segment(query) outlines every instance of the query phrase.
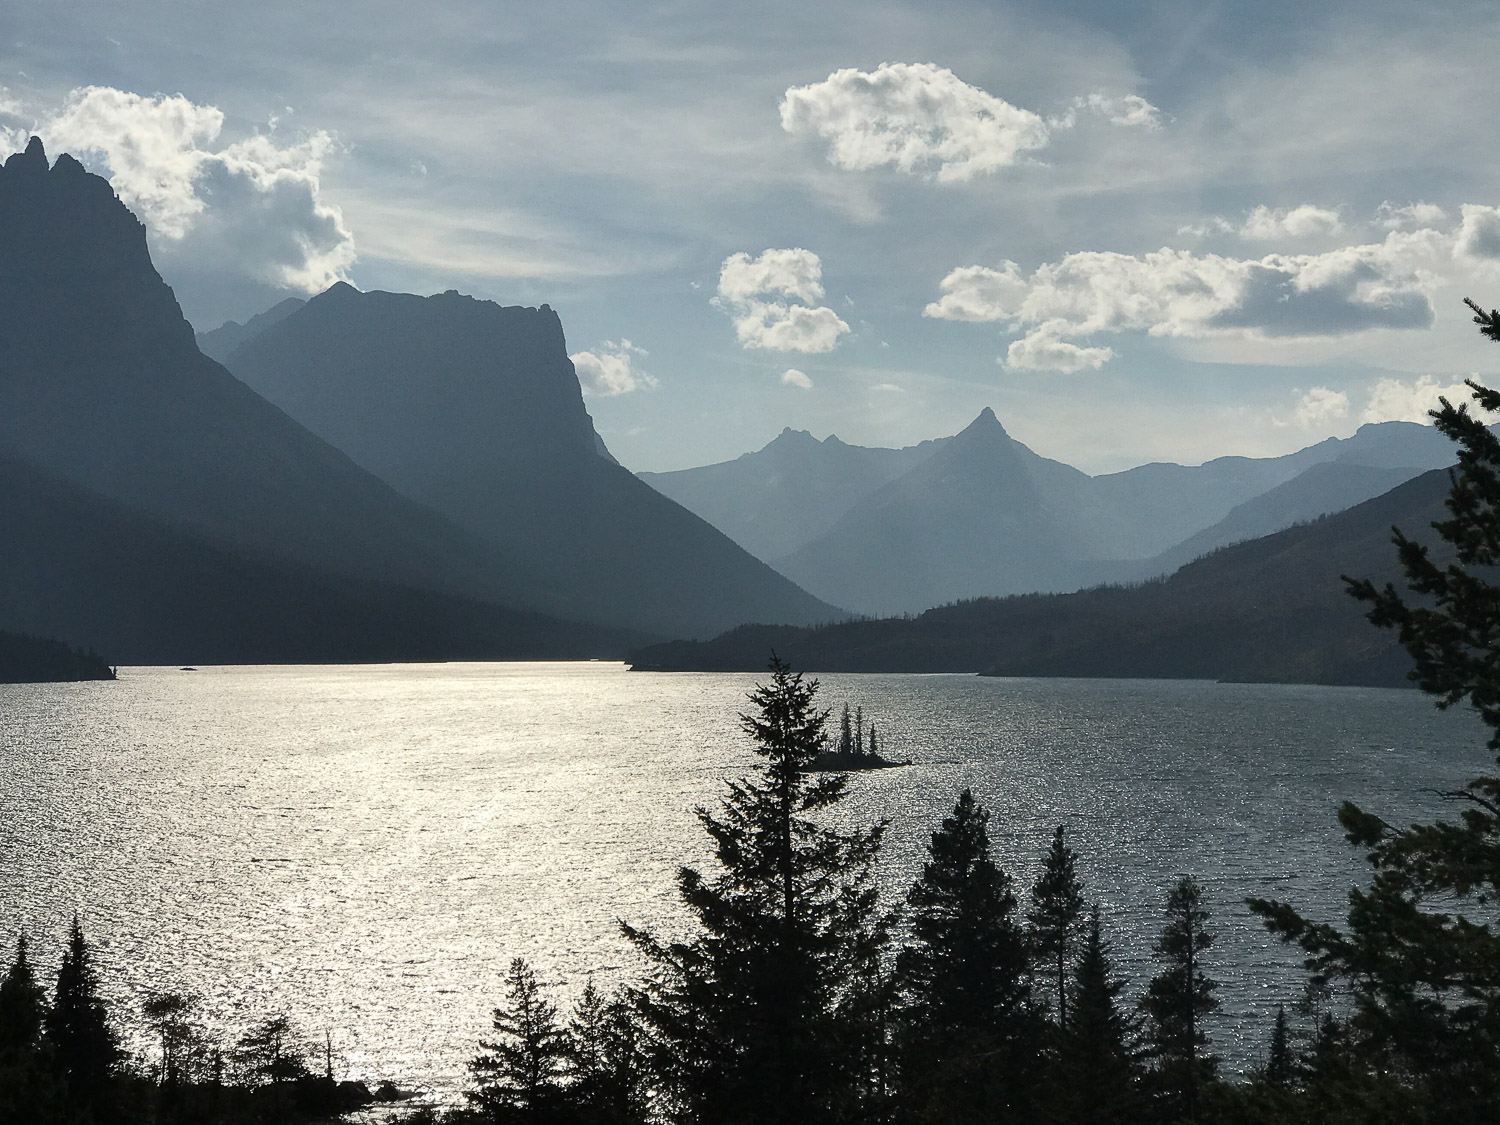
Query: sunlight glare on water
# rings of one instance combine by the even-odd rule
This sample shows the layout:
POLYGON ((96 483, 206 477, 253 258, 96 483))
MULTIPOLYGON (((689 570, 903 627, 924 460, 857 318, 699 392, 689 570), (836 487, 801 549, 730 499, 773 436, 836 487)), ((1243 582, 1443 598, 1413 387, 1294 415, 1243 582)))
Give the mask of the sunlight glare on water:
MULTIPOLYGON (((453 1092, 497 1001, 510 957, 527 956, 566 1001, 592 972, 601 986, 632 977, 641 968, 619 933, 619 919, 677 931, 687 922, 674 897, 677 865, 706 859, 705 838, 692 812, 757 762, 735 720, 756 675, 631 673, 616 664, 459 664, 337 667, 128 668, 117 683, 0 686, 0 939, 28 930, 36 959, 50 971, 74 910, 100 948, 112 999, 128 1013, 154 989, 197 992, 215 1023, 232 1030, 284 1009, 320 1044, 326 1030, 349 1075, 453 1092)), ((880 876, 887 903, 896 904, 919 869, 927 836, 966 785, 990 808, 996 852, 1024 895, 1057 823, 1066 824, 1090 898, 1099 898, 1133 997, 1151 974, 1150 949, 1168 886, 1189 871, 1205 886, 1219 939, 1211 960, 1225 1006, 1213 1029, 1217 1048, 1238 1068, 1259 1057, 1276 1007, 1301 995, 1295 956, 1271 942, 1241 904, 1251 894, 1283 898, 1338 921, 1349 887, 1365 878, 1362 858, 1344 846, 1333 812, 1348 797, 1395 821, 1443 814, 1423 788, 1451 787, 1490 765, 1480 724, 1465 712, 1438 713, 1418 692, 1153 681, 999 680, 968 676, 826 675, 820 699, 825 706, 859 705, 879 727, 886 756, 913 759, 911 768, 855 776, 841 821, 891 820, 880 876)))

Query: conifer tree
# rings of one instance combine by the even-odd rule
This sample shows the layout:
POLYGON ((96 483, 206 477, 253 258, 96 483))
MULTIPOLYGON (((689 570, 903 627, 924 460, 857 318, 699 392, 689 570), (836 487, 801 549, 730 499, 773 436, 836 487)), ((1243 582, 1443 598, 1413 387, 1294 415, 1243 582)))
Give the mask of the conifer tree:
POLYGON ((1184 875, 1169 893, 1166 910, 1167 923, 1155 946, 1158 958, 1166 964, 1162 972, 1152 980, 1140 1004, 1148 1018, 1148 1036, 1164 1110, 1170 1119, 1196 1120, 1203 1090, 1216 1076, 1218 1059, 1207 1051, 1209 1040, 1204 1022, 1219 1006, 1216 982, 1205 975, 1203 958, 1215 938, 1205 927, 1208 919, 1201 888, 1190 875, 1184 875))
POLYGON ((840 723, 840 731, 837 746, 837 753, 842 756, 852 754, 854 749, 851 712, 849 705, 845 703, 843 707, 840 723))
POLYGON ((28 955, 28 940, 24 932, 18 938, 15 956, 0 983, 0 1056, 9 1055, 13 1057, 29 1054, 37 1049, 47 1011, 46 995, 35 979, 28 955))
MULTIPOLYGON (((1461 818, 1399 829, 1347 801, 1337 814, 1350 843, 1365 850, 1374 873, 1370 886, 1352 890, 1346 930, 1310 921, 1289 904, 1252 898, 1250 906, 1279 938, 1302 946, 1313 985, 1343 989, 1352 1011, 1323 1038, 1344 1052, 1336 1063, 1367 1088, 1429 1107, 1436 1120, 1481 1120, 1500 1102, 1500 932, 1494 924, 1494 903, 1500 899, 1500 776, 1481 776, 1443 798, 1462 807, 1461 818)), ((1489 748, 1500 753, 1500 591, 1493 568, 1500 563, 1500 439, 1465 405, 1442 400, 1431 415, 1437 428, 1459 445, 1447 503, 1448 519, 1435 523, 1444 559, 1397 530, 1393 536, 1407 589, 1346 578, 1351 595, 1369 604, 1369 621, 1395 631, 1414 663, 1410 677, 1444 709, 1467 700, 1490 730, 1489 748)), ((1500 343, 1500 314, 1467 300, 1483 335, 1500 343)), ((1478 411, 1500 412, 1500 392, 1468 380, 1478 411)), ((1327 1046, 1310 1060, 1313 1076, 1336 1065, 1327 1046)))
POLYGON ((1031 892, 1032 904, 1028 917, 1032 947, 1035 956, 1051 977, 1052 994, 1056 1001, 1056 1022, 1059 1030, 1066 1030, 1068 1023, 1068 970, 1077 954, 1077 938, 1084 907, 1082 888, 1075 869, 1077 855, 1064 843, 1064 826, 1058 825, 1041 874, 1031 892))
POLYGON ((1290 1085, 1293 1077, 1294 1062, 1290 1040, 1290 1033, 1284 1005, 1278 1007, 1278 1011, 1271 1035, 1267 1060, 1263 1073, 1265 1081, 1274 1086, 1284 1088, 1290 1085))
POLYGON ((575 1008, 568 1035, 568 1101, 577 1114, 596 1125, 639 1125, 648 1119, 650 1108, 650 1074, 643 1033, 629 1004, 619 997, 606 1000, 590 979, 575 1008))
POLYGON ((989 814, 965 788, 950 815, 931 836, 928 862, 908 895, 911 939, 898 956, 896 970, 901 999, 903 1094, 908 1113, 945 1120, 983 1120, 1024 1111, 1035 1062, 1038 1023, 1031 1001, 1026 943, 1012 916, 1016 905, 1010 878, 992 859, 987 829, 989 814))
POLYGON ((1125 984, 1115 976, 1108 942, 1104 940, 1099 907, 1095 905, 1083 927, 1083 940, 1074 965, 1069 987, 1072 1017, 1059 1040, 1057 1065, 1052 1075, 1053 1118, 1062 1125, 1124 1125, 1142 1118, 1143 1102, 1139 1081, 1139 1030, 1135 1020, 1120 1007, 1119 996, 1125 984))
POLYGON ((770 681, 750 694, 753 710, 740 718, 765 764, 759 776, 733 782, 717 813, 699 808, 699 819, 713 842, 718 871, 709 877, 688 866, 679 871, 679 894, 697 921, 698 934, 683 942, 666 942, 628 925, 624 931, 652 963, 651 977, 634 998, 659 1047, 657 1062, 670 1103, 663 1107, 674 1119, 695 1122, 833 1120, 849 1112, 867 1088, 871 1062, 858 1048, 869 1039, 853 1025, 854 997, 879 951, 871 867, 885 826, 845 833, 813 821, 846 796, 848 774, 809 774, 805 767, 826 745, 827 712, 815 708, 817 681, 806 681, 773 656, 770 681))
POLYGON ((60 965, 53 1003, 45 1019, 45 1037, 57 1066, 74 1098, 83 1105, 104 1104, 121 1055, 116 1036, 109 1023, 105 1005, 99 993, 99 982, 92 948, 85 939, 79 920, 75 914, 70 930, 68 945, 60 965))
POLYGON ((559 1024, 557 1007, 544 998, 537 977, 524 958, 512 959, 507 978, 506 1006, 494 1008, 492 1027, 499 1034, 494 1041, 480 1041, 481 1052, 468 1065, 475 1085, 468 1098, 490 1121, 540 1123, 554 1120, 559 1116, 563 1076, 571 1049, 566 1032, 559 1024))

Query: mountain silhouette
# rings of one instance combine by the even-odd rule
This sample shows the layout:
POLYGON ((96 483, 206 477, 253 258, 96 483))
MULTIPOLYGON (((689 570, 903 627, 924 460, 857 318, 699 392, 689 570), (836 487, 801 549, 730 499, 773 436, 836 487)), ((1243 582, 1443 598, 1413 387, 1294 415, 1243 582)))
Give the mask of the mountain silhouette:
POLYGON ((0 525, 6 529, 6 547, 0 551, 0 623, 35 634, 65 637, 107 653, 114 663, 150 665, 614 658, 647 638, 590 625, 572 624, 471 599, 332 572, 270 554, 250 552, 95 494, 34 466, 0 456, 0 525))
POLYGON ((860 501, 928 458, 948 439, 937 439, 899 450, 848 445, 833 435, 820 441, 807 432, 787 428, 766 446, 728 462, 680 471, 636 474, 654 488, 707 520, 758 558, 773 563, 818 538, 860 501))
POLYGON ((428 297, 357 290, 340 283, 242 343, 227 359, 231 371, 382 480, 523 560, 533 575, 526 604, 569 617, 677 636, 704 636, 745 621, 805 623, 835 618, 839 612, 799 589, 691 512, 656 492, 607 456, 586 409, 558 316, 551 308, 504 307, 452 291, 428 297))
MULTIPOLYGON (((1131 586, 1107 586, 1070 593, 981 599, 935 608, 914 617, 853 621, 809 629, 745 626, 703 643, 674 642, 649 647, 632 654, 633 666, 648 670, 752 671, 761 668, 771 650, 797 667, 817 672, 983 672, 996 675, 1169 678, 1405 686, 1409 659, 1390 632, 1369 625, 1362 606, 1345 593, 1342 574, 1400 583, 1400 570, 1390 532, 1394 524, 1419 541, 1434 542, 1430 524, 1446 516, 1447 473, 1437 469, 1345 511, 1217 551, 1185 566, 1168 578, 1131 586)), ((1446 554, 1439 544, 1433 555, 1441 565, 1446 554)))
POLYGON ((1080 589, 1101 583, 1135 581, 1167 574, 1209 550, 1346 508, 1453 459, 1450 443, 1431 426, 1402 422, 1367 424, 1349 439, 1331 438, 1282 457, 1221 457, 1197 466, 1154 463, 1094 478, 1034 452, 1008 435, 988 409, 962 434, 903 450, 862 449, 788 430, 763 449, 722 464, 641 477, 677 498, 814 593, 862 613, 916 612, 959 598, 1080 589))
MULTIPOLYGON (((173 295, 150 262, 144 227, 115 196, 108 183, 64 153, 50 168, 39 140, 0 168, 0 378, 0 455, 220 547, 227 553, 279 560, 325 573, 505 605, 526 576, 527 564, 398 493, 260 397, 199 350, 173 295)), ((102 644, 104 639, 68 632, 67 640, 102 644)), ((561 636, 575 636, 577 627, 557 622, 561 636)), ((227 577, 220 596, 237 596, 227 577)), ((535 638, 538 622, 527 622, 528 636, 535 638)))
POLYGON ((1080 582, 1079 563, 1096 555, 1074 517, 1091 478, 1079 470, 1039 456, 1009 436, 988 407, 973 423, 912 469, 860 501, 819 538, 778 562, 779 569, 814 593, 866 614, 916 612, 944 602, 999 592, 1065 589, 1080 582))

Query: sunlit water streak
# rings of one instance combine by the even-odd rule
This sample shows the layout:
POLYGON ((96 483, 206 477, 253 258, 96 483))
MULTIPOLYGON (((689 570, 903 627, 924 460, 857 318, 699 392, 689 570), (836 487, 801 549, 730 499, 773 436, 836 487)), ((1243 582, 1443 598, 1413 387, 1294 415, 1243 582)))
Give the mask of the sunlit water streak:
MULTIPOLYGON (((125 669, 115 684, 0 686, 0 939, 27 928, 36 958, 50 970, 73 910, 100 945, 114 1001, 130 1011, 153 989, 201 993, 214 1021, 230 1029, 284 1009, 321 1042, 326 1029, 348 1073, 452 1092, 497 1000, 510 957, 527 956, 567 1000, 592 972, 601 985, 630 977, 640 966, 619 934, 619 918, 671 930, 687 924, 674 896, 676 866, 705 859, 705 839, 691 811, 756 762, 734 720, 757 676, 724 674, 639 674, 608 664, 472 664, 462 665, 125 669)), ((1024 895, 1056 824, 1066 823, 1090 897, 1100 899, 1132 997, 1153 971, 1149 955, 1166 891, 1179 872, 1192 871, 1206 888, 1219 938, 1211 963, 1225 1006, 1213 1029, 1217 1048, 1238 1068, 1260 1056, 1277 1004, 1300 997, 1296 957, 1268 939, 1241 903, 1247 894, 1283 897, 1337 921, 1349 887, 1365 879, 1364 861, 1344 845, 1332 814, 1349 797, 1397 822, 1440 812, 1428 788, 1453 786, 1489 765, 1480 725, 1465 712, 1438 713, 1418 692, 1152 681, 993 680, 966 676, 825 675, 822 702, 861 704, 909 768, 855 777, 843 821, 892 821, 879 876, 892 904, 918 871, 928 834, 965 785, 990 807, 995 848, 1024 895)))

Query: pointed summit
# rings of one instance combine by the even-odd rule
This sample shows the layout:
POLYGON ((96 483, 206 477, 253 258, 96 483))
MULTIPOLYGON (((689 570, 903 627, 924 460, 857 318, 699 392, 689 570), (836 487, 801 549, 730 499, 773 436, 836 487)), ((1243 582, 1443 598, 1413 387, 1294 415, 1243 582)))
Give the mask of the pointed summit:
POLYGON ((48 169, 48 162, 43 143, 39 137, 32 135, 24 152, 14 154, 7 159, 4 166, 7 171, 33 175, 45 173, 48 169))
POLYGON ((1008 435, 992 408, 986 406, 968 426, 956 436, 977 439, 984 439, 1007 438, 1008 435))

